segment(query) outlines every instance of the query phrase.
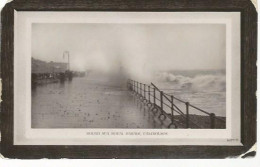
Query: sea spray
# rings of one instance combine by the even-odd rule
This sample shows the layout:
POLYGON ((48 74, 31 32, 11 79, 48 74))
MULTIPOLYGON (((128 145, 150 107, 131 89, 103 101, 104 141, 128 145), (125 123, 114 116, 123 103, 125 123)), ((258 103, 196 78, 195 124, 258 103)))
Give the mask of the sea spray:
POLYGON ((198 73, 191 76, 189 76, 172 72, 158 72, 155 74, 156 82, 163 86, 167 86, 169 88, 195 92, 225 92, 226 88, 226 83, 225 74, 221 73, 211 74, 202 74, 198 72, 198 73))
MULTIPOLYGON (((226 79, 225 70, 185 70, 181 71, 162 71, 158 72, 158 71, 153 74, 153 78, 151 82, 153 82, 158 88, 162 90, 166 93, 174 96, 180 99, 206 111, 211 113, 215 113, 218 116, 226 116, 226 79)), ((175 104, 185 112, 185 105, 175 101, 175 104)), ((191 108, 190 111, 191 114, 202 115, 204 114, 200 112, 191 108)))

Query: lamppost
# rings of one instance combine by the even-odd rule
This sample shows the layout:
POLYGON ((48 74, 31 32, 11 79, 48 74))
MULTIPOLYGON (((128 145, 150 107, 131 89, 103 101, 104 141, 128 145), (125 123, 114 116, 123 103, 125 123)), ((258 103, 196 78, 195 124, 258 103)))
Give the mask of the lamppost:
POLYGON ((70 82, 72 80, 73 76, 72 71, 70 71, 70 58, 69 51, 64 51, 63 56, 64 59, 67 54, 68 60, 68 69, 65 73, 67 76, 70 82))
POLYGON ((64 51, 63 56, 63 60, 67 54, 68 60, 68 64, 67 67, 69 72, 70 70, 70 58, 69 51, 64 51))

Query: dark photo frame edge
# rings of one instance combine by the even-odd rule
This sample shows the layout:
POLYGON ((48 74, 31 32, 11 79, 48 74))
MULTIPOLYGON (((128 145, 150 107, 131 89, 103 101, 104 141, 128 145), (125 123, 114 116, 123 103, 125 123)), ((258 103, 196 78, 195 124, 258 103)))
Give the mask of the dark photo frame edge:
POLYGON ((4 157, 11 158, 33 159, 44 158, 142 158, 222 158, 231 157, 240 155, 250 149, 256 142, 256 83, 256 73, 257 69, 256 65, 257 53, 257 13, 252 3, 248 0, 234 0, 220 1, 216 0, 210 1, 200 0, 196 1, 180 0, 174 1, 166 0, 162 1, 156 0, 145 1, 115 0, 101 0, 97 1, 91 0, 90 1, 78 0, 74 1, 70 0, 47 0, 43 1, 37 0, 14 0, 13 2, 6 4, 1 13, 2 29, 1 60, 1 74, 3 84, 1 112, 1 131, 2 135, 1 148, 1 152, 4 157), (21 146, 13 145, 13 116, 14 94, 13 89, 14 77, 13 69, 14 65, 13 61, 14 51, 14 10, 19 11, 123 11, 135 11, 166 12, 193 12, 197 11, 208 12, 229 12, 236 11, 241 12, 241 119, 241 133, 243 146, 115 146, 55 146, 25 145, 21 146))

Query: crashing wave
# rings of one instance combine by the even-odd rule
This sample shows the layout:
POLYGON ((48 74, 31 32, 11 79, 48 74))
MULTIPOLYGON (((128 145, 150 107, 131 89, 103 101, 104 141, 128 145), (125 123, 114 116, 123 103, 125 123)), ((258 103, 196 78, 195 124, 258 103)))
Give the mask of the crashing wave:
POLYGON ((156 74, 157 81, 162 82, 166 82, 169 86, 169 83, 171 87, 184 90, 188 90, 198 92, 210 91, 219 92, 224 92, 226 89, 226 79, 224 74, 200 74, 196 75, 193 77, 186 76, 178 74, 177 75, 169 72, 162 72, 156 74))

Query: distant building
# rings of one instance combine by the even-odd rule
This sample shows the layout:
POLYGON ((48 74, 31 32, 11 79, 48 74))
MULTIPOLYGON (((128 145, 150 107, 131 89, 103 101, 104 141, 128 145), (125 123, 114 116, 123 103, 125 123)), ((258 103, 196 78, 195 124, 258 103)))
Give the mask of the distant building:
POLYGON ((57 62, 52 62, 54 61, 48 62, 43 61, 33 58, 32 59, 32 73, 38 74, 43 73, 58 73, 62 72, 64 73, 67 69, 67 63, 57 62))

